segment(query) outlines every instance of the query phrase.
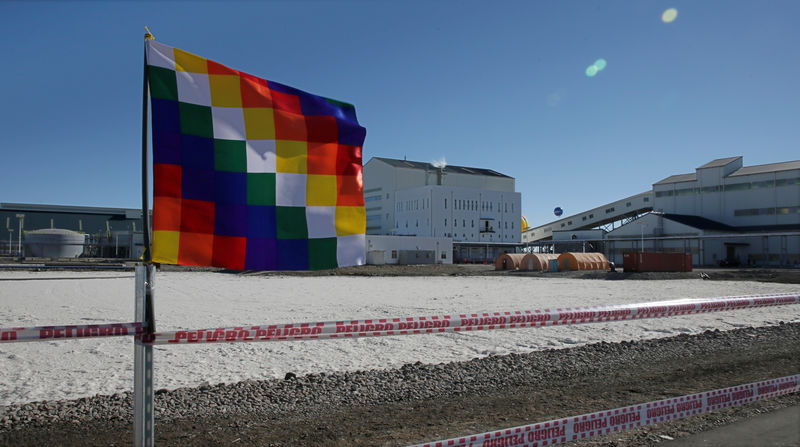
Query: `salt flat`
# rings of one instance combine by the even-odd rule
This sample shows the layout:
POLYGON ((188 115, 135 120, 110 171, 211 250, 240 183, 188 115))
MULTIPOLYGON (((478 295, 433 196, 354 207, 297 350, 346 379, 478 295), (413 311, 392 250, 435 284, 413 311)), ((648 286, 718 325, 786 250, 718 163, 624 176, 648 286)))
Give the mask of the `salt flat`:
MULTIPOLYGON (((797 293, 798 285, 750 282, 686 280, 650 281, 616 281, 496 276, 420 277, 348 277, 247 276, 217 273, 161 272, 156 276, 155 301, 158 331, 276 323, 412 316, 618 304, 677 299, 788 292, 797 293)), ((282 377, 288 372, 304 373, 398 367, 416 361, 431 363, 466 360, 487 355, 576 346, 580 344, 652 338, 707 330, 776 324, 780 321, 800 321, 800 304, 770 308, 628 322, 452 334, 384 337, 368 339, 168 346, 155 347, 155 387, 171 389, 202 384, 282 377)), ((107 339, 49 341, 0 345, 0 404, 73 398, 132 390, 133 343, 130 337, 107 339)), ((0 272, 0 327, 132 322, 134 285, 133 272, 10 272, 0 272)))

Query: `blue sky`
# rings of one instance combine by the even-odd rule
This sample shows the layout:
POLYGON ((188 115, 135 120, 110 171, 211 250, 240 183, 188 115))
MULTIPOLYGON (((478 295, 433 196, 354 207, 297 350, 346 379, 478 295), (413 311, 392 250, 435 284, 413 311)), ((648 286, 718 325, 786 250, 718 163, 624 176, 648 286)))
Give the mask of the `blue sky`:
POLYGON ((267 79, 355 104, 360 121, 367 129, 363 162, 374 156, 430 161, 445 158, 449 164, 490 168, 516 178, 525 214, 533 226, 552 220, 556 205, 571 214, 650 189, 652 183, 673 174, 685 173, 715 158, 743 155, 745 166, 800 159, 800 55, 799 2, 791 0, 753 1, 536 1, 502 2, 447 1, 373 2, 63 2, 0 2, 6 42, 0 50, 5 68, 0 72, 3 106, 0 110, 0 202, 12 202, 140 208, 141 86, 144 25, 148 25, 158 40, 267 79), (608 66, 594 77, 587 77, 585 69, 600 57, 608 66), (677 20, 665 24, 660 17, 668 7, 678 10, 677 20))

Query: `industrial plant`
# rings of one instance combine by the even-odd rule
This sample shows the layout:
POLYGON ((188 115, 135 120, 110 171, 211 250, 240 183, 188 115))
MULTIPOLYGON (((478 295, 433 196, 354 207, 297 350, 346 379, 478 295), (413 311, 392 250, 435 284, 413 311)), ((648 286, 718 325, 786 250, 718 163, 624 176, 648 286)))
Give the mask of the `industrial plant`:
MULTIPOLYGON (((376 157, 369 160, 363 169, 367 235, 366 260, 373 264, 493 263, 506 254, 602 253, 611 263, 622 266, 627 252, 685 254, 693 266, 755 266, 788 267, 800 265, 800 160, 744 167, 742 156, 713 160, 688 173, 671 175, 652 184, 650 190, 546 223, 522 229, 521 194, 515 190, 515 178, 491 169, 376 157)), ((0 203, 0 222, 4 222, 8 237, 0 242, 0 255, 57 258, 81 257, 138 259, 142 252, 141 209, 130 209, 9 203, 0 203)), ((523 269, 546 270, 548 260, 528 257, 521 265, 523 269)), ((516 266, 522 259, 504 258, 507 266, 516 266)))

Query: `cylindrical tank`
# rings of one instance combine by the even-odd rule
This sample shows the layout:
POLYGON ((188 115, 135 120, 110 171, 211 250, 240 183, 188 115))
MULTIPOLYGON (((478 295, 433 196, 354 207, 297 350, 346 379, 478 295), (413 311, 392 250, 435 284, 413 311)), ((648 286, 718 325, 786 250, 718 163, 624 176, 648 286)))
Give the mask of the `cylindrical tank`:
POLYGON ((42 229, 29 232, 24 234, 24 241, 27 256, 58 258, 63 258, 78 257, 83 253, 86 235, 65 229, 42 229))

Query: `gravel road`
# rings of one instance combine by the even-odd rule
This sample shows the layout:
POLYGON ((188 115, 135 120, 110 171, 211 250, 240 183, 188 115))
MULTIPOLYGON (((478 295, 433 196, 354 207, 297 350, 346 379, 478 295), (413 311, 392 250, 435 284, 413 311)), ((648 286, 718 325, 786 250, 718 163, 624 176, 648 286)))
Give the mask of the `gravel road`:
MULTIPOLYGON (((205 385, 195 388, 156 392, 156 445, 331 446, 393 446, 457 436, 579 414, 798 373, 800 369, 800 323, 786 323, 777 326, 720 331, 635 342, 599 343, 575 348, 506 355, 438 365, 410 364, 398 369, 295 376, 290 373, 284 380, 248 381, 226 385, 205 385)), ((67 401, 36 402, 0 408, 0 445, 129 445, 132 441, 132 399, 129 393, 67 401)), ((586 445, 630 446, 651 445, 669 437, 677 438, 769 410, 800 404, 800 396, 795 394, 734 409, 586 441, 586 445)))

